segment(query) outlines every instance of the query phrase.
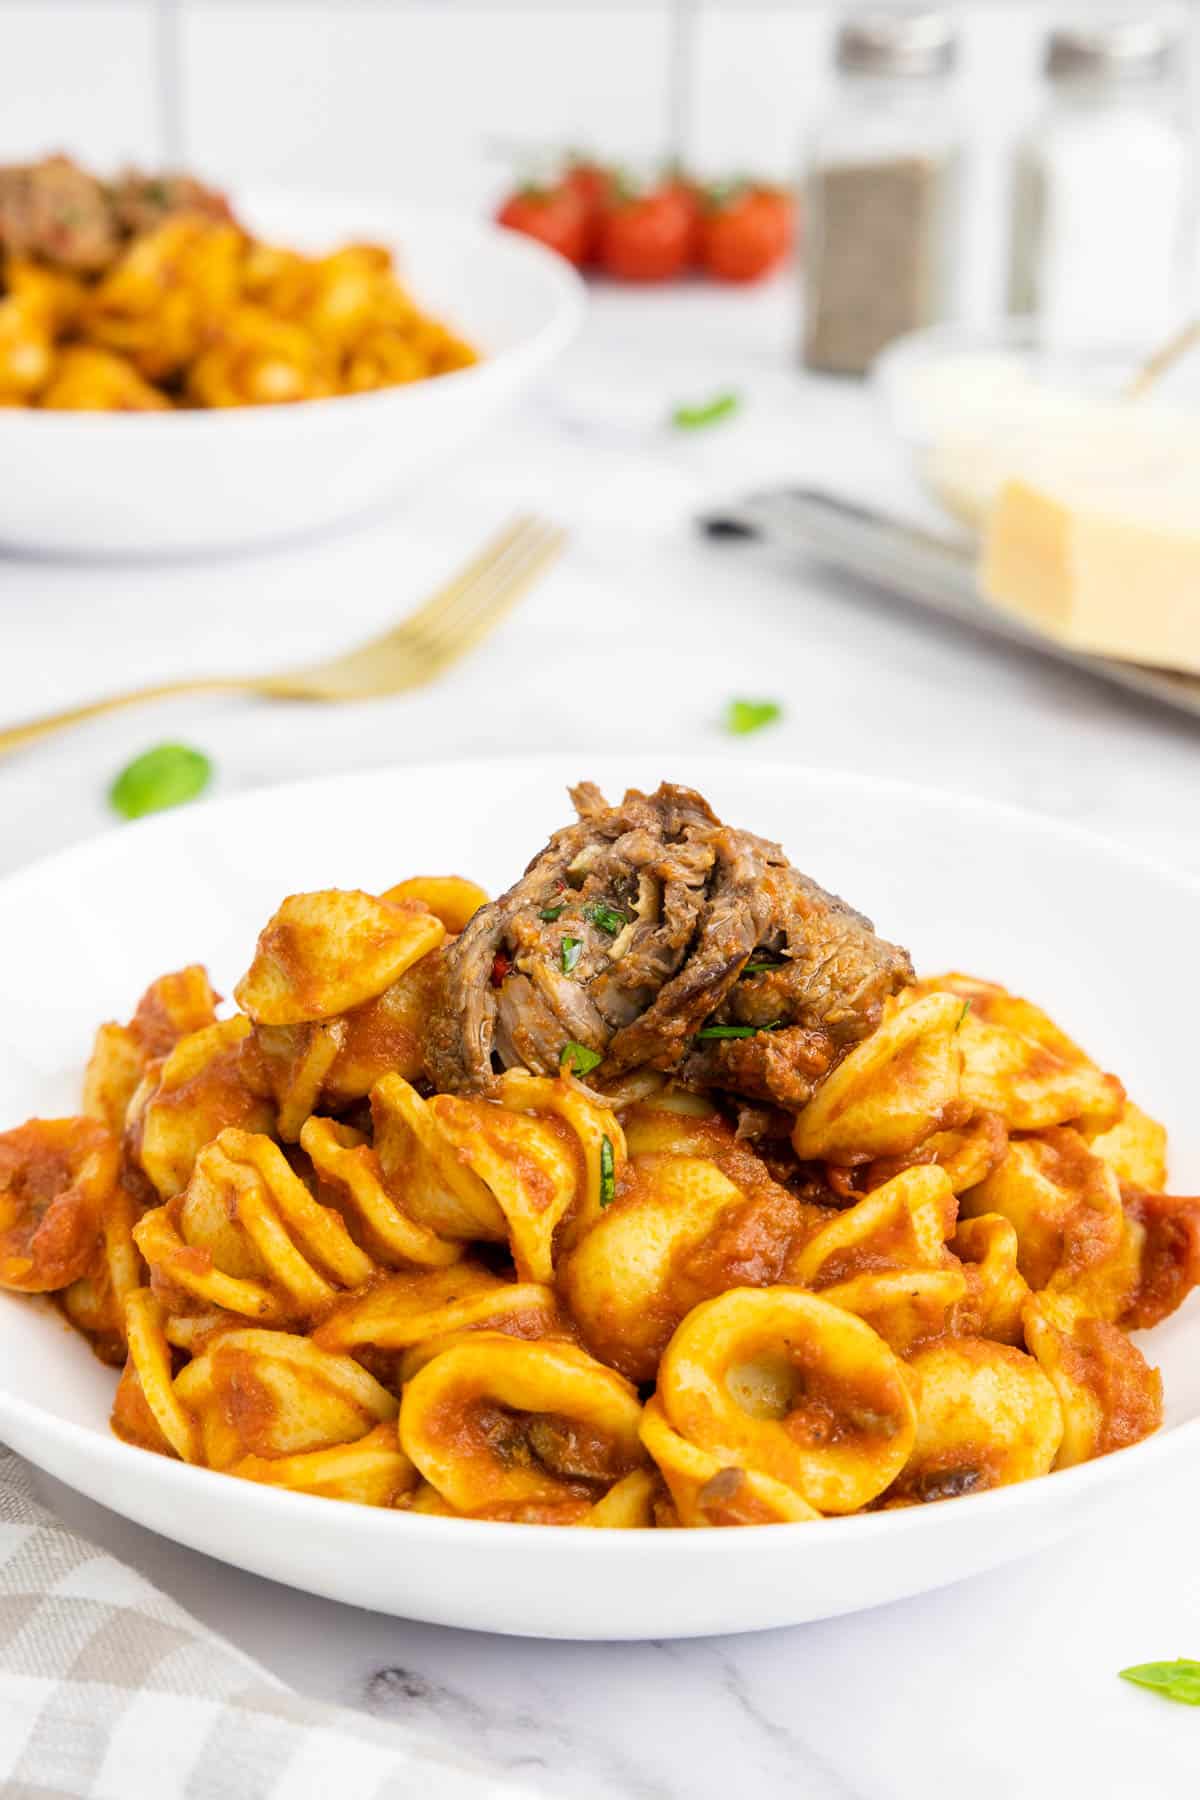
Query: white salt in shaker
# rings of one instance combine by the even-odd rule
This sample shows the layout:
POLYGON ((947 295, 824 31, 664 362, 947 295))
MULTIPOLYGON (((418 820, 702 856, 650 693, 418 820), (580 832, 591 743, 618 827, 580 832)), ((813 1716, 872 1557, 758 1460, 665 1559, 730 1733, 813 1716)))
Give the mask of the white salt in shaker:
POLYGON ((1012 311, 1035 316, 1043 343, 1062 349, 1097 347, 1142 351, 1167 335, 1183 308, 1192 160, 1182 117, 1177 38, 1162 18, 1144 17, 1060 27, 1049 35, 1044 66, 1049 86, 1048 106, 1019 149, 1015 176, 1009 300, 1012 311))

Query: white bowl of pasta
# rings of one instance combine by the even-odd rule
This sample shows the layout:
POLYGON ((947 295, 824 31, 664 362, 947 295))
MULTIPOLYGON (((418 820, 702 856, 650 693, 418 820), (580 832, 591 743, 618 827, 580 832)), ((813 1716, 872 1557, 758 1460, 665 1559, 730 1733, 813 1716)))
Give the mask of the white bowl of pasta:
MULTIPOLYGON (((915 985, 884 943, 891 993, 849 1047, 814 1074, 816 1027, 711 1025, 694 1034, 688 1057, 757 1041, 770 1080, 789 1040, 814 1093, 786 1121, 786 1135, 734 1139, 725 1104, 645 1068, 600 1079, 575 1039, 565 1073, 516 1067, 504 1009, 524 953, 482 942, 499 1084, 482 1096, 419 1070, 447 1070, 461 1042, 450 1017, 436 1046, 421 1034, 499 916, 462 882, 427 874, 457 868, 498 894, 561 821, 565 785, 593 775, 610 795, 655 780, 648 758, 464 764, 340 777, 198 807, 116 832, 9 878, 0 887, 8 1000, 0 1057, 0 1435, 42 1468, 120 1513, 197 1550, 317 1594, 410 1618, 518 1635, 641 1639, 759 1629, 858 1610, 965 1578, 1066 1537, 1116 1492, 1200 1456, 1200 1303, 1186 1291, 1200 1273, 1200 1206, 1165 1194, 1163 1119, 1170 1132, 1171 1195, 1193 1192, 1200 1176, 1191 1021, 1200 1014, 1200 974, 1189 951, 1197 884, 1054 822, 878 780, 695 758, 675 773, 698 785, 725 818, 783 841, 799 862, 912 950, 915 985), (129 1016, 132 1003, 165 968, 129 1026, 105 1025, 78 1095, 94 1022, 129 1016), (242 1010, 215 1020, 201 959, 242 1010), (383 842, 381 817, 405 822, 400 851, 383 842), (1137 971, 1113 946, 1136 939, 1137 971)), ((536 913, 572 976, 571 1005, 648 922, 619 883, 603 904, 587 882, 612 866, 568 841, 571 869, 536 913)), ((799 941, 738 954, 737 983, 773 982, 777 998, 802 970, 799 941)), ((740 984, 715 1009, 751 1004, 740 984)))
MULTIPOLYGON (((584 285, 564 261, 531 241, 484 221, 374 201, 264 193, 234 200, 266 266, 260 285, 282 291, 293 274, 266 261, 278 244, 314 257, 348 244, 391 250, 403 288, 418 305, 420 330, 441 332, 451 351, 445 372, 380 386, 372 340, 364 338, 359 374, 365 390, 267 404, 272 383, 296 377, 292 324, 269 317, 266 299, 231 307, 230 346, 212 346, 187 375, 197 390, 190 404, 168 406, 134 370, 117 368, 109 349, 57 349, 49 387, 57 402, 0 405, 0 458, 7 473, 0 501, 0 546, 64 555, 164 555, 233 549, 319 529, 382 504, 444 461, 511 403, 568 342, 582 317, 584 285), (260 385, 254 404, 243 403, 237 384, 249 367, 260 385)), ((169 267, 134 271, 101 318, 111 344, 135 343, 143 367, 172 367, 171 320, 160 304, 186 277, 169 267)), ((163 261, 175 255, 190 282, 215 284, 214 250, 169 240, 190 226, 164 226, 163 261)), ((321 302, 334 314, 363 268, 334 268, 321 302)), ((196 228, 233 239, 231 228, 209 225, 196 228)), ((158 247, 148 239, 136 252, 145 256, 158 247)))

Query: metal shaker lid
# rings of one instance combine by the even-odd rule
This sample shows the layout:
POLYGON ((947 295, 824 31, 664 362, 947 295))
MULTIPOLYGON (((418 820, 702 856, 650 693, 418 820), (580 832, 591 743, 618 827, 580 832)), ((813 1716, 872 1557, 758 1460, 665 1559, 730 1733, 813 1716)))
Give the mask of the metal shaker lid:
POLYGON ((875 6, 856 9, 843 20, 836 41, 836 63, 840 71, 851 73, 905 76, 926 76, 946 73, 953 67, 957 57, 958 35, 950 14, 945 10, 926 7, 891 7, 875 6))

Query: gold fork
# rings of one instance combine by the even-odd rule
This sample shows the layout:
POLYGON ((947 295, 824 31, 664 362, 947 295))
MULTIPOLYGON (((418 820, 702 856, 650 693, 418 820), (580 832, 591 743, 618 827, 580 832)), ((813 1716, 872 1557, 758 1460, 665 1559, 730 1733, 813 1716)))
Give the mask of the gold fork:
POLYGON ((0 755, 16 750, 56 731, 131 705, 170 696, 206 692, 246 692, 266 697, 339 702, 388 696, 427 684, 478 645, 499 624, 537 577, 555 561, 566 543, 566 532, 534 517, 520 517, 490 541, 476 557, 414 613, 388 631, 340 655, 297 670, 265 675, 188 678, 139 688, 0 729, 0 755))

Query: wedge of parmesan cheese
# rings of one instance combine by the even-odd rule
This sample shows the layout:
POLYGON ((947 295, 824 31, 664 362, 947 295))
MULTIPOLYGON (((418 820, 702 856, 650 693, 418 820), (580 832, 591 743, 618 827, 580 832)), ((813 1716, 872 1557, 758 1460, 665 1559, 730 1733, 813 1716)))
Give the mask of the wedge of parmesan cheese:
POLYGON ((985 596, 1081 651, 1200 674, 1200 428, 1188 418, 1115 405, 1094 412, 1082 437, 1046 443, 1022 465, 1009 465, 986 516, 979 576, 985 596))

